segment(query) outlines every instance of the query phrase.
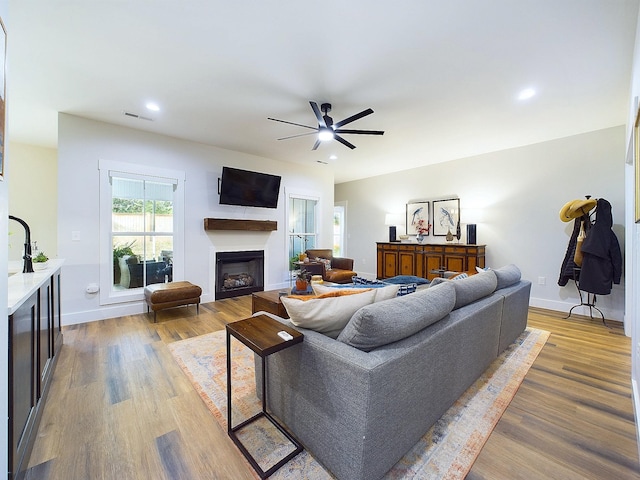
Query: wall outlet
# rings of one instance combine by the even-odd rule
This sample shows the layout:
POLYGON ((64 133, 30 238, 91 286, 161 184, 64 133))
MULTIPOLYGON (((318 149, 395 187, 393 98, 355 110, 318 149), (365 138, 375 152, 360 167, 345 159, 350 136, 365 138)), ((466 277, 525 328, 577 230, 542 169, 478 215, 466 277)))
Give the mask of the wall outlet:
POLYGON ((538 278, 538 285, 546 285, 546 277, 540 276, 538 278))

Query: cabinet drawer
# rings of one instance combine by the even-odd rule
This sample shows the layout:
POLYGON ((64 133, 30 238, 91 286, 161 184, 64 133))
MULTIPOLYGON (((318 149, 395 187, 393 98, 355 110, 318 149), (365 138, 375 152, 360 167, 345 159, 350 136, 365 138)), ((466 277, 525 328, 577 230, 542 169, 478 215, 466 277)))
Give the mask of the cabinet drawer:
POLYGON ((476 249, 462 246, 449 246, 445 247, 445 253, 467 254, 472 255, 476 253, 476 249))
POLYGON ((441 253, 445 251, 444 247, 440 245, 420 245, 419 248, 420 252, 418 253, 441 253))

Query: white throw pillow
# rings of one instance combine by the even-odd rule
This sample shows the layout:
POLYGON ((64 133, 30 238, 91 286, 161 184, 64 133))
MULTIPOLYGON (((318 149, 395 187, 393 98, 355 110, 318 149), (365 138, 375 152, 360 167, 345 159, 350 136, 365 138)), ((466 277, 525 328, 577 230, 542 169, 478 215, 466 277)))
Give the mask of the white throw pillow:
POLYGON ((331 289, 335 291, 316 296, 298 296, 294 295, 281 297, 282 302, 286 309, 292 323, 296 326, 313 330, 323 333, 330 333, 343 329, 354 313, 362 307, 373 303, 376 295, 375 289, 362 289, 340 290, 331 289))

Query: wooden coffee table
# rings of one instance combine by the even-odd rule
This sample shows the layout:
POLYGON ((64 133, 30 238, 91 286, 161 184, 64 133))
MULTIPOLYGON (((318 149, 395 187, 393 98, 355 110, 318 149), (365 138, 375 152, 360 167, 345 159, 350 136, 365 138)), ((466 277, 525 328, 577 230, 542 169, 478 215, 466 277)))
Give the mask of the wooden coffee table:
POLYGON ((283 318, 290 318, 285 308, 280 299, 284 295, 288 294, 288 289, 279 289, 277 290, 272 290, 252 293, 252 314, 262 310, 279 316, 283 318))

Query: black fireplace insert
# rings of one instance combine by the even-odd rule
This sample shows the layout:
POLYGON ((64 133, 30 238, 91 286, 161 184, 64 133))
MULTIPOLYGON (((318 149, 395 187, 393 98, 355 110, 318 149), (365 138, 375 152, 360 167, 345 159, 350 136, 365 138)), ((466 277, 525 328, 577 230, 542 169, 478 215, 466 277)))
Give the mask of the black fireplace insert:
POLYGON ((228 298, 245 295, 255 292, 264 290, 264 250, 255 250, 253 251, 244 251, 220 252, 216 253, 215 298, 220 299, 228 298))

